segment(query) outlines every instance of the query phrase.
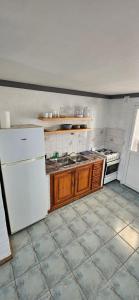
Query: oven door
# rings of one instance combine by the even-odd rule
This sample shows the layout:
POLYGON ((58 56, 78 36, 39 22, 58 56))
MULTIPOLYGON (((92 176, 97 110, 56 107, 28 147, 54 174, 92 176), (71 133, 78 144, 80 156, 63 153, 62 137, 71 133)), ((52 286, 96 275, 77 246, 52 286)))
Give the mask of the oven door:
POLYGON ((113 161, 107 162, 106 165, 105 176, 107 176, 114 173, 118 171, 119 161, 120 160, 115 160, 113 161))

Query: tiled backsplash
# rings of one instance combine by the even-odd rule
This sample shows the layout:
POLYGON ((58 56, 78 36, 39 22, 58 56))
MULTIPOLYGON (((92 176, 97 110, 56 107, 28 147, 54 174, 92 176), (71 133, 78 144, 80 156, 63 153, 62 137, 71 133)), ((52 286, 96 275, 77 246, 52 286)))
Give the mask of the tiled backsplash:
POLYGON ((105 147, 112 149, 114 151, 122 152, 123 147, 125 142, 125 130, 124 130, 120 128, 106 128, 105 135, 105 144, 104 142, 105 147))
POLYGON ((87 132, 78 133, 70 134, 69 133, 58 135, 52 135, 46 136, 45 141, 45 148, 47 156, 50 157, 55 151, 59 152, 60 156, 66 152, 70 153, 73 152, 80 152, 86 150, 93 149, 97 149, 103 147, 109 148, 113 150, 121 152, 124 142, 124 133, 125 133, 123 129, 113 128, 96 128, 91 131, 87 132))
POLYGON ((82 132, 84 133, 77 133, 71 134, 67 133, 67 134, 56 135, 46 136, 45 141, 46 153, 49 158, 55 151, 59 152, 60 155, 64 154, 66 152, 70 153, 73 152, 79 152, 88 149, 87 145, 88 135, 87 137, 87 132, 82 132))

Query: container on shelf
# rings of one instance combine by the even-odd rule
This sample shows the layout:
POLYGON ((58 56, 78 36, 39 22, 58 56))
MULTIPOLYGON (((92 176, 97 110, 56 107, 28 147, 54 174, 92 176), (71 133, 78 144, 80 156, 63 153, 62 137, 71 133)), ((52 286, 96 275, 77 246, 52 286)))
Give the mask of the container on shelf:
POLYGON ((83 129, 87 129, 87 124, 80 124, 80 128, 83 129))
POLYGON ((79 124, 74 124, 73 126, 72 124, 72 129, 80 129, 81 128, 79 124))
POLYGON ((75 106, 74 112, 74 116, 77 117, 82 118, 83 116, 83 108, 80 106, 75 106))
POLYGON ((72 128, 72 124, 62 124, 61 127, 62 130, 68 130, 72 128))
POLYGON ((49 112, 48 114, 48 118, 52 118, 53 116, 52 112, 49 112))
POLYGON ((54 118, 58 118, 59 116, 59 112, 55 110, 54 112, 53 110, 52 117, 54 118))
POLYGON ((74 115, 74 108, 71 106, 61 106, 60 109, 60 117, 73 117, 74 115))
POLYGON ((90 115, 89 109, 86 105, 83 109, 83 117, 89 117, 90 115))
POLYGON ((0 123, 1 121, 1 128, 10 128, 11 126, 10 116, 10 112, 8 111, 2 111, 1 114, 0 123))

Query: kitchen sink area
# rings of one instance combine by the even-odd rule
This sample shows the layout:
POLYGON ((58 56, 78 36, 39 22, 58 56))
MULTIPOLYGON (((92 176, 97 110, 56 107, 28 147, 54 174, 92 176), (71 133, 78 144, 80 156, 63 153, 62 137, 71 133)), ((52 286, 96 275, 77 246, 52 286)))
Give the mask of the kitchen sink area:
POLYGON ((88 158, 80 154, 76 154, 75 156, 71 156, 72 160, 73 161, 77 163, 78 162, 83 162, 88 160, 88 158))
POLYGON ((70 166, 71 165, 75 163, 70 157, 66 156, 67 157, 62 157, 57 159, 57 163, 64 167, 70 166))
POLYGON ((46 173, 49 174, 58 171, 62 171, 62 169, 74 167, 84 164, 89 163, 93 161, 101 159, 100 158, 100 156, 94 152, 92 151, 84 151, 84 155, 83 153, 73 153, 65 155, 61 157, 55 158, 50 158, 46 159, 46 173))

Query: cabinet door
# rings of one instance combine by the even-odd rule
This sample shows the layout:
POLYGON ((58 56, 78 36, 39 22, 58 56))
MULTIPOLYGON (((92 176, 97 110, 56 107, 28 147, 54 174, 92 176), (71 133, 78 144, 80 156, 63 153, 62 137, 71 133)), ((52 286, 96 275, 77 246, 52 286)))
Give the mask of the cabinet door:
POLYGON ((100 188, 101 188, 102 177, 103 169, 103 160, 100 161, 93 164, 93 168, 92 172, 93 170, 92 181, 92 190, 96 190, 100 188))
POLYGON ((69 171, 67 171, 54 175, 54 196, 53 194, 54 200, 54 206, 62 206, 61 204, 73 198, 74 196, 74 189, 75 175, 75 171, 71 170, 69 171))
POLYGON ((75 189, 75 193, 76 195, 80 195, 85 194, 91 190, 91 182, 92 168, 92 164, 88 164, 90 165, 87 165, 80 167, 76 169, 76 178, 75 189))

